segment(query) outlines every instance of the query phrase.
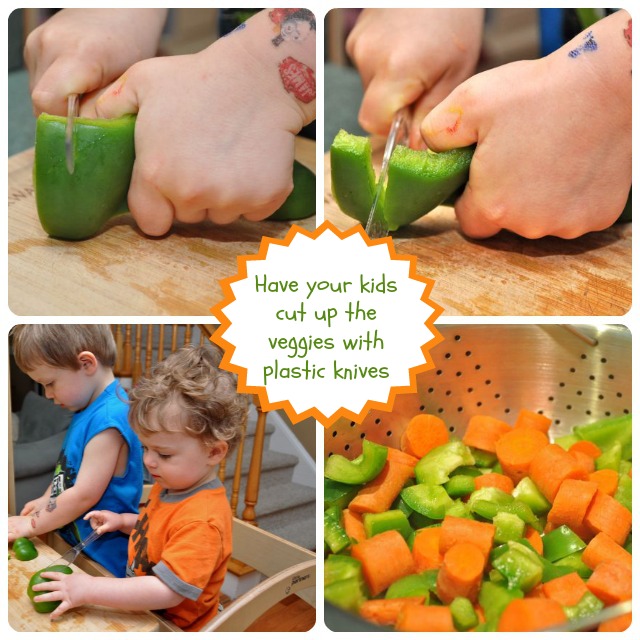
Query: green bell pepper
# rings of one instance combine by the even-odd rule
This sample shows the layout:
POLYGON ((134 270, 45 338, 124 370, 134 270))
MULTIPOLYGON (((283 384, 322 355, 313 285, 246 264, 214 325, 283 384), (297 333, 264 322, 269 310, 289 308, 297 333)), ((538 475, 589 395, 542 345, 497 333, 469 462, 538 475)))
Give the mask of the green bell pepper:
POLYGON ((72 574, 73 572, 72 567, 65 565, 53 565, 40 570, 33 574, 28 584, 27 590, 27 594, 30 599, 35 610, 39 613, 49 613, 55 610, 61 603, 61 601, 54 601, 36 602, 32 599, 36 596, 47 592, 34 591, 32 586, 45 582, 51 581, 50 579, 41 577, 43 572, 59 572, 67 574, 72 574))
POLYGON ((330 456, 325 463, 324 476, 333 480, 346 484, 363 484, 375 478, 383 468, 387 458, 388 448, 366 439, 362 442, 362 454, 351 461, 338 453, 330 456))
POLYGON ((602 454, 595 459, 595 466, 597 470, 610 469, 619 472, 620 467, 622 460, 622 446, 620 442, 616 441, 606 450, 602 452, 602 454))
POLYGON ((475 489, 474 477, 467 475, 453 475, 443 486, 450 497, 457 498, 466 496, 472 493, 475 489))
MULTIPOLYGON (((69 240, 80 240, 95 236, 110 218, 128 211, 127 196, 135 158, 134 135, 136 116, 129 115, 113 119, 98 119, 76 118, 74 130, 74 174, 69 174, 66 166, 65 139, 66 117, 41 114, 36 123, 34 182, 37 210, 42 227, 51 236, 69 240)), ((295 161, 293 171, 294 189, 285 202, 270 218, 274 220, 294 220, 315 214, 315 173, 295 161)))
MULTIPOLYGON (((444 201, 466 183, 474 147, 469 147, 437 153, 429 151, 416 151, 403 146, 397 146, 390 159, 386 189, 382 197, 382 211, 389 230, 393 231, 422 217, 444 201)), ((330 148, 332 192, 337 204, 344 213, 366 225, 375 193, 376 179, 372 164, 369 138, 349 134, 342 129, 336 136, 330 148)))
POLYGON ((573 620, 594 615, 603 609, 604 603, 593 594, 587 591, 576 605, 563 607, 565 614, 569 620, 573 620))
MULTIPOLYGON (((553 567, 557 570, 562 570, 566 573, 577 572, 579 576, 585 580, 589 578, 593 571, 582 561, 582 550, 578 550, 564 557, 559 559, 552 563, 553 567)), ((556 577, 565 574, 563 573, 557 573, 556 577)))
POLYGON ((338 581, 344 580, 353 577, 362 578, 362 570, 360 561, 348 555, 330 555, 325 559, 324 566, 324 586, 328 585, 338 581))
POLYGON ((551 504, 540 491, 529 477, 523 477, 513 490, 512 496, 518 500, 528 505, 532 512, 536 515, 542 515, 548 513, 551 507, 551 504))
POLYGON ((630 461, 632 452, 632 418, 630 414, 617 417, 607 418, 582 426, 578 426, 574 428, 574 432, 579 438, 593 442, 604 452, 611 448, 617 441, 621 446, 621 459, 630 461))
POLYGON ((33 542, 29 539, 25 537, 19 537, 12 543, 12 549, 16 558, 22 561, 28 561, 38 557, 38 552, 33 542))
POLYGON ((470 447, 471 452, 475 461, 477 467, 486 469, 490 469, 496 464, 497 460, 497 456, 495 453, 481 450, 476 448, 470 447))
POLYGON ((337 506, 341 510, 347 507, 348 505, 362 487, 359 485, 351 485, 335 481, 325 477, 324 480, 324 509, 326 510, 333 506, 337 506))
POLYGON ((627 473, 620 474, 618 486, 614 498, 630 511, 632 511, 632 480, 627 473))
POLYGON ((486 621, 485 626, 482 628, 487 631, 496 631, 498 622, 504 610, 511 601, 515 599, 519 599, 524 597, 524 592, 517 588, 512 588, 493 582, 487 581, 483 581, 478 596, 478 602, 483 609, 486 621))
POLYGON ((324 587, 324 596, 325 600, 345 610, 357 613, 361 605, 367 600, 365 583, 361 577, 352 577, 337 581, 330 583, 324 587))
POLYGON ((451 473, 460 466, 474 465, 474 459, 468 447, 458 440, 453 440, 429 451, 417 464, 415 468, 416 479, 418 483, 430 485, 442 485, 448 481, 451 473))
POLYGON ((478 625, 479 620, 472 603, 468 598, 462 597, 456 597, 450 604, 449 606, 453 621, 454 627, 459 631, 466 631, 478 625))
POLYGON ((570 555, 577 551, 582 551, 586 546, 585 542, 566 525, 563 525, 542 536, 543 547, 544 551, 544 557, 553 562, 570 555))
POLYGON ((422 573, 408 575, 399 579, 390 585, 385 594, 385 599, 390 599, 421 596, 425 597, 425 605, 429 604, 430 594, 433 587, 431 578, 422 573))
POLYGON ((496 527, 494 539, 495 543, 504 543, 510 541, 516 541, 522 538, 524 533, 525 525, 524 521, 517 515, 505 512, 498 512, 493 518, 493 523, 496 527))
POLYGON ((341 523, 336 517, 335 512, 331 509, 324 512, 324 541, 332 553, 336 554, 347 548, 352 543, 341 523))
POLYGON ((433 520, 442 520, 445 516, 447 509, 453 506, 453 501, 442 486, 434 485, 417 484, 402 490, 401 495, 404 502, 416 512, 433 520))
POLYGON ((363 517, 363 522, 365 533, 368 538, 388 530, 397 530, 406 540, 413 530, 406 515, 401 510, 397 509, 379 513, 365 513, 363 517))
POLYGON ((543 571, 543 564, 537 553, 523 544, 513 541, 507 543, 507 550, 496 557, 492 562, 492 566, 500 572, 506 579, 509 588, 514 589, 519 589, 526 593, 541 582, 543 571))

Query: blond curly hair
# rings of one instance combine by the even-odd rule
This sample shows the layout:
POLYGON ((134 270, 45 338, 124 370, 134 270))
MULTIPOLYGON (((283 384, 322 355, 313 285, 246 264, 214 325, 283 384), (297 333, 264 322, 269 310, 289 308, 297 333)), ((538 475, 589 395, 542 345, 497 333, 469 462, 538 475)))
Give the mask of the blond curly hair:
POLYGON ((221 441, 226 442, 230 452, 240 440, 248 409, 248 396, 238 393, 236 376, 219 368, 220 352, 212 347, 185 346, 154 366, 148 378, 141 378, 129 393, 130 403, 129 420, 133 429, 140 435, 148 435, 162 431, 173 431, 184 429, 189 435, 199 438, 208 446, 221 441), (181 416, 180 425, 175 424, 175 407, 179 409, 181 416))

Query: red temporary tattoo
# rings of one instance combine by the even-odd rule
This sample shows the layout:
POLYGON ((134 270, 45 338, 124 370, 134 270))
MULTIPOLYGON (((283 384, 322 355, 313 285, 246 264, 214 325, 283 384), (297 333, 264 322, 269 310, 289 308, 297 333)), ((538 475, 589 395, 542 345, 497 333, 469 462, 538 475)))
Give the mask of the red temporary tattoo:
POLYGON ((286 57, 279 65, 279 72, 285 89, 288 93, 292 93, 297 99, 304 103, 311 103, 316 97, 316 87, 314 71, 309 67, 291 57, 286 57))
POLYGON ((624 35, 630 47, 631 45, 632 47, 632 21, 630 18, 628 22, 627 28, 623 30, 624 35))
POLYGON ((36 527, 36 523, 35 518, 32 517, 30 523, 32 528, 35 529, 36 527))

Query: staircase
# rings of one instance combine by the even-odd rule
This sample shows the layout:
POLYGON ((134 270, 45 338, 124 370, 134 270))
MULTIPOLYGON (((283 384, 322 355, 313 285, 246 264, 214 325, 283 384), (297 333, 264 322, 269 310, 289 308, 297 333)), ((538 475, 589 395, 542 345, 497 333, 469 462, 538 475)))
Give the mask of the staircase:
MULTIPOLYGON (((315 524, 316 516, 315 463, 277 412, 268 412, 261 470, 259 498, 255 509, 259 527, 302 547, 315 551, 316 545, 315 524)), ((236 516, 241 517, 245 506, 243 498, 253 445, 257 414, 253 405, 250 411, 242 459, 242 482, 236 516)), ((226 462, 226 477, 224 483, 230 498, 237 451, 233 451, 226 462)))

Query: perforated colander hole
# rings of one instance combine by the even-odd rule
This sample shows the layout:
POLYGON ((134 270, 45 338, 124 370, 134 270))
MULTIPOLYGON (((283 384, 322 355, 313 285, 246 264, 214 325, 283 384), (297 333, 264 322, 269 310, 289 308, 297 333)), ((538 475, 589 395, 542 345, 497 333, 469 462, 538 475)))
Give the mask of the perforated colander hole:
POLYGON ((472 355, 472 352, 468 350, 468 351, 465 352, 465 356, 468 357, 472 355))
POLYGON ((445 393, 446 396, 450 396, 452 393, 452 391, 451 390, 447 390, 445 393))
POLYGON ((485 385, 491 385, 492 383, 493 382, 489 379, 488 379, 486 380, 485 381, 485 385))
POLYGON ((453 426, 449 426, 449 430, 451 433, 455 432, 455 427, 453 426))
POLYGON ((549 402, 552 402, 556 399, 552 396, 549 396, 548 399, 549 402))
POLYGON ((375 424, 379 424, 381 423, 381 419, 379 418, 378 417, 375 421, 375 424))
POLYGON ((460 335, 455 335, 454 338, 455 341, 460 341, 461 337, 460 335))
POLYGON ((570 405, 566 405, 566 409, 568 410, 572 410, 572 405, 568 404, 570 405))
POLYGON ((438 414, 442 414, 444 411, 445 410, 441 407, 442 408, 438 408, 437 412, 438 414))
POLYGON ((450 359, 451 357, 451 353, 446 353, 445 355, 445 359, 450 359))
POLYGON ((620 398, 622 397, 622 393, 621 392, 617 392, 616 395, 616 397, 620 398))
POLYGON ((464 408, 461 406, 457 408, 457 410, 459 413, 463 412, 464 408))
POLYGON ((501 395, 500 393, 496 393, 495 395, 494 393, 494 398, 497 399, 498 399, 502 396, 501 395))
POLYGON ((576 371, 577 370, 573 367, 572 367, 568 370, 572 373, 575 373, 576 371))
POLYGON ((615 376, 613 374, 609 374, 608 377, 611 380, 615 379, 615 376))
POLYGON ((599 393, 598 398, 599 400, 603 400, 604 399, 604 395, 600 394, 599 393))
POLYGON ((360 435, 360 438, 363 439, 367 436, 366 435, 363 431, 360 435))
POLYGON ((419 411, 425 411, 426 408, 425 405, 421 405, 419 408, 419 411))
POLYGON ((594 381, 596 380, 595 375, 591 374, 593 375, 589 375, 589 380, 594 381))
POLYGON ((504 412, 505 414, 509 414, 511 412, 510 408, 505 408, 504 412))
POLYGON ((460 377, 462 376, 462 372, 461 371, 457 371, 455 375, 457 376, 455 377, 460 377))
POLYGON ((483 405, 482 401, 478 401, 476 404, 477 407, 481 407, 483 405))
POLYGON ((441 370, 437 370, 436 373, 436 375, 440 376, 441 374, 442 376, 443 371, 441 370))
POLYGON ((565 383, 563 382, 559 382, 559 387, 565 387, 565 383))
POLYGON ((587 409, 585 412, 586 415, 590 416, 592 412, 590 412, 592 411, 587 409))
POLYGON ((600 362, 604 364, 605 363, 607 362, 607 359, 604 357, 603 356, 600 360, 600 362))
POLYGON ((468 393, 472 393, 474 391, 473 387, 469 387, 467 390, 468 393))
POLYGON ((605 411, 605 416, 607 417, 611 416, 611 412, 609 411, 605 411))
POLYGON ((480 364, 476 364, 474 368, 476 369, 474 370, 479 370, 481 369, 481 365, 480 364))
POLYGON ((338 433, 337 435, 337 431, 333 431, 332 433, 332 437, 334 438, 337 437, 338 433))
POLYGON ((583 353, 584 354, 580 354, 582 355, 580 356, 582 360, 586 360, 587 359, 587 355, 583 353))
POLYGON ((623 413, 628 415, 630 412, 630 410, 629 409, 625 409, 624 408, 623 413))
POLYGON ((356 423, 355 422, 351 422, 350 425, 350 427, 352 427, 356 426, 356 423))
POLYGON ((386 432, 386 436, 389 437, 393 436, 392 435, 392 431, 390 430, 386 432))
POLYGON ((583 393, 581 390, 577 390, 576 393, 576 395, 581 396, 582 396, 582 392, 583 393))
POLYGON ((349 451, 350 447, 349 443, 348 445, 347 443, 344 447, 345 452, 346 451, 349 451))
POLYGON ((427 392, 429 393, 433 393, 434 392, 434 388, 433 387, 429 387, 431 388, 428 388, 427 392))
POLYGON ((554 422, 555 425, 560 425, 561 423, 562 422, 558 419, 555 419, 554 422))

